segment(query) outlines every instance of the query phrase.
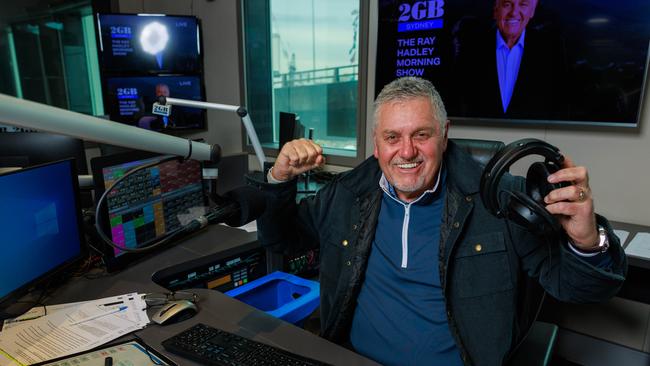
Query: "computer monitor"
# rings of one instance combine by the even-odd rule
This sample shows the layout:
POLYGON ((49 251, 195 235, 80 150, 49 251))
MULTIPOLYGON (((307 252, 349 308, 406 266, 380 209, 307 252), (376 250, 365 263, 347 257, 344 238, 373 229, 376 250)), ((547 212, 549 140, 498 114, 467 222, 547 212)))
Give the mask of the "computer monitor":
MULTIPOLYGON (((71 158, 75 158, 76 171, 80 174, 84 175, 88 174, 87 164, 84 144, 83 140, 67 136, 42 132, 8 132, 4 133, 0 133, 0 172, 9 171, 3 168, 22 168, 54 161, 71 158)), ((92 198, 90 189, 80 191, 80 203, 83 208, 92 207, 92 198)))
POLYGON ((67 136, 40 132, 8 132, 4 133, 0 133, 0 168, 13 167, 25 167, 70 158, 75 158, 76 169, 79 174, 88 174, 84 144, 82 140, 67 136))
POLYGON ((158 115, 152 113, 152 106, 158 96, 162 96, 199 101, 205 101, 201 76, 145 76, 143 77, 110 77, 105 79, 105 108, 111 120, 151 130, 159 131, 201 129, 205 129, 206 113, 204 109, 179 106, 172 107, 170 116, 166 117, 158 115))
POLYGON ((97 18, 97 27, 99 34, 99 59, 103 71, 112 74, 131 74, 190 73, 198 74, 202 72, 202 65, 200 31, 200 24, 198 18, 190 16, 173 16, 158 14, 106 14, 98 13, 97 18))
MULTIPOLYGON (((4 311, 13 301, 26 294, 31 287, 54 277, 77 262, 83 255, 85 241, 82 230, 82 221, 78 199, 78 186, 77 173, 72 159, 69 159, 14 171, 0 175, 0 196, 2 200, 0 207, 0 232, 3 262, 0 268, 0 310, 4 311)), ((0 313, 1 318, 9 315, 0 313)))
MULTIPOLYGON (((193 160, 180 161, 173 160, 140 171, 125 179, 122 184, 107 195, 102 214, 103 219, 99 223, 108 237, 120 247, 131 248, 141 248, 179 228, 188 220, 204 213, 208 203, 204 192, 201 163, 193 160)), ((165 157, 147 152, 135 151, 121 154, 92 158, 91 163, 96 190, 96 198, 101 197, 104 191, 127 172, 139 166, 160 160, 165 157)), ((131 253, 107 246, 102 249, 108 271, 117 270, 142 257, 148 253, 131 253)))

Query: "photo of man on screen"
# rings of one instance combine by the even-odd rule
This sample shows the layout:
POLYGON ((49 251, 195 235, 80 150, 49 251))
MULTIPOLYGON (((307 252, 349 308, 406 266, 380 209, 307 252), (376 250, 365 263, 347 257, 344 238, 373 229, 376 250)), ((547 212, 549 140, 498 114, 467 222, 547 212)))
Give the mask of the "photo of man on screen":
MULTIPOLYGON (((155 115, 150 113, 150 107, 146 110, 147 114, 138 120, 138 126, 144 128, 159 131, 177 127, 179 122, 183 119, 181 108, 172 108, 170 116, 155 115)), ((158 83, 155 87, 154 101, 160 96, 170 97, 171 95, 169 86, 164 83, 158 83)))
POLYGON ((534 16, 537 0, 496 0, 494 7, 494 18, 496 22, 497 30, 496 46, 497 71, 504 114, 506 113, 512 96, 523 54, 526 27, 533 16, 534 16))
MULTIPOLYGON (((156 85, 155 90, 155 95, 156 99, 161 96, 168 97, 170 97, 170 90, 168 85, 163 83, 160 83, 156 85)), ((171 116, 160 116, 158 121, 162 122, 162 128, 167 128, 170 124, 170 122, 171 116)))
POLYGON ((470 44, 463 47, 464 54, 460 55, 460 79, 465 81, 459 84, 464 86, 457 91, 460 95, 460 115, 468 117, 531 119, 566 119, 568 115, 565 93, 566 65, 563 39, 556 34, 547 31, 547 24, 531 24, 538 4, 538 0, 495 0, 492 15, 496 29, 480 34, 470 44))

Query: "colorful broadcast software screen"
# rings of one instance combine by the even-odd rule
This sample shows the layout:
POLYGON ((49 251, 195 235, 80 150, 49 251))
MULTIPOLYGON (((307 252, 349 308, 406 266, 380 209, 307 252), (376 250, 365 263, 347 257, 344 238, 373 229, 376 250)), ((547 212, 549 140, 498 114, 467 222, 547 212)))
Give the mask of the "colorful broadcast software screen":
POLYGON ((100 58, 103 70, 110 73, 190 73, 200 73, 202 69, 198 19, 194 17, 188 17, 157 15, 115 14, 97 14, 97 18, 99 34, 100 58))
POLYGON ((200 101, 204 101, 202 86, 200 77, 194 76, 149 76, 145 77, 114 77, 106 79, 106 90, 105 107, 111 120, 155 131, 194 129, 205 129, 206 113, 204 109, 178 106, 172 106, 170 116, 161 116, 152 113, 152 106, 158 96, 172 97, 200 101))
MULTIPOLYGON (((148 244, 153 240, 179 228, 184 224, 183 220, 194 218, 204 213, 205 207, 205 199, 203 193, 201 166, 199 162, 191 160, 184 161, 172 160, 137 172, 130 176, 107 195, 107 203, 109 227, 113 242, 127 248, 138 248, 148 244)), ((161 159, 161 156, 102 167, 101 172, 105 190, 109 188, 113 183, 131 169, 161 159)), ((114 255, 118 256, 125 253, 114 248, 114 255)), ((98 162, 93 160, 93 172, 98 162)))
POLYGON ((0 300, 21 289, 25 289, 32 283, 72 263, 80 258, 85 241, 81 232, 80 209, 78 203, 77 178, 73 160, 64 160, 0 175, 0 189, 2 200, 0 207, 0 231, 2 235, 2 247, 3 263, 0 267, 0 300))

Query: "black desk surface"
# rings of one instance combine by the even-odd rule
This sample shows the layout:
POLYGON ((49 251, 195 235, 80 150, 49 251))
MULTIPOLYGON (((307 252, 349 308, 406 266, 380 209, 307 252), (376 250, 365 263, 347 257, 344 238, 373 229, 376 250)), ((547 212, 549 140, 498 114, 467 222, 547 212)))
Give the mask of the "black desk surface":
MULTIPOLYGON (((280 320, 216 291, 204 289, 197 289, 193 290, 200 295, 199 306, 200 311, 195 317, 177 324, 162 326, 151 324, 137 333, 145 342, 170 358, 180 365, 198 365, 198 364, 166 352, 160 344, 164 340, 199 322, 214 326, 231 332, 335 365, 376 365, 376 363, 302 329, 280 320)), ((233 248, 256 240, 256 234, 219 225, 215 225, 173 246, 151 256, 117 273, 96 279, 76 278, 63 285, 46 302, 52 304, 81 301, 133 292, 165 292, 166 290, 151 281, 150 277, 155 271, 213 253, 233 248)), ((630 235, 623 246, 628 244, 633 233, 641 231, 650 231, 649 227, 618 222, 612 222, 613 228, 629 231, 630 235)), ((628 257, 630 265, 650 269, 650 261, 628 257)))
MULTIPOLYGON (((148 344, 181 365, 199 365, 165 351, 159 343, 164 340, 200 322, 299 354, 336 365, 376 365, 376 363, 302 329, 278 319, 216 291, 204 289, 192 290, 201 296, 198 305, 200 310, 197 315, 190 319, 173 325, 161 326, 152 323, 144 329, 136 333, 148 344)), ((165 292, 166 290, 150 280, 151 274, 160 269, 216 252, 232 248, 256 240, 256 234, 218 225, 214 225, 176 245, 143 260, 115 274, 96 279, 77 278, 69 281, 57 290, 46 303, 53 304, 88 300, 132 292, 165 292)))

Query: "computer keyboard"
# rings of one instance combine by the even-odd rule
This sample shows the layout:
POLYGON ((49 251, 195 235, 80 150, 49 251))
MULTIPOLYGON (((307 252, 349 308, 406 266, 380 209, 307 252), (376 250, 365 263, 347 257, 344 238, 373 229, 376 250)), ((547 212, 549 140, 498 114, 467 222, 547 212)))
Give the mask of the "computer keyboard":
POLYGON ((240 365, 253 365, 257 366, 272 365, 328 365, 324 363, 294 354, 290 352, 236 335, 204 324, 200 323, 162 342, 163 347, 168 351, 205 365, 233 366, 240 365))

